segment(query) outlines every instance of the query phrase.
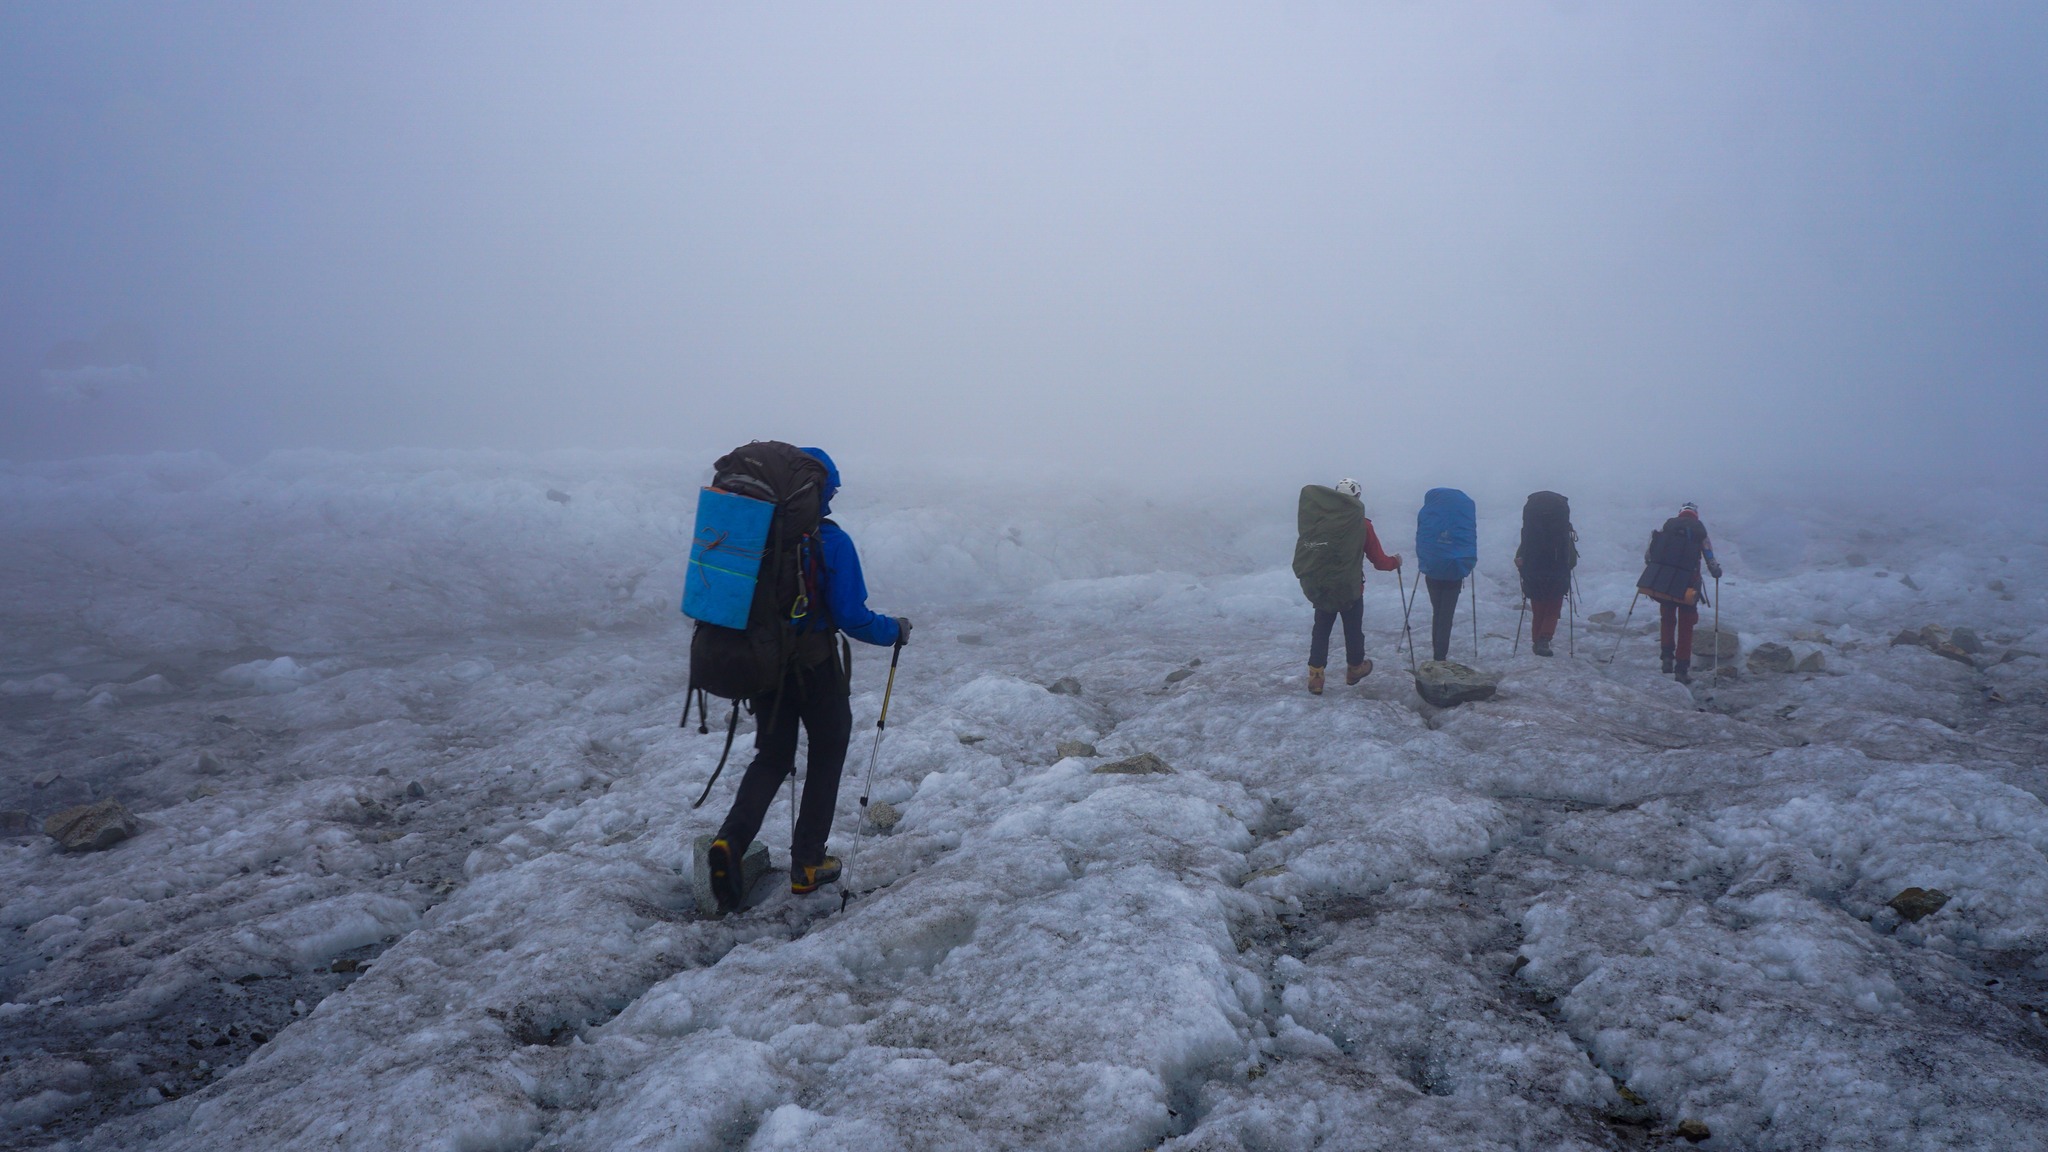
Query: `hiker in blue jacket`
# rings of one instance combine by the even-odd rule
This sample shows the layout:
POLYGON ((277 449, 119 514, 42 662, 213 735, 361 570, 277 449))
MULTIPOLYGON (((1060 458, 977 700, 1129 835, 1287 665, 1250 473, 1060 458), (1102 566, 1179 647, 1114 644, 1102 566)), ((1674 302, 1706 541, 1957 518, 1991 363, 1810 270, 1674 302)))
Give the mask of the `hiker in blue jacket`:
MULTIPOLYGON (((838 524, 825 518, 818 529, 815 584, 819 601, 811 605, 797 663, 779 692, 750 701, 758 723, 755 752, 707 858, 715 894, 722 908, 736 907, 742 898, 740 860, 757 834, 782 781, 794 771, 800 725, 809 736, 809 752, 791 853, 791 891, 803 895, 839 878, 842 863, 825 852, 851 733, 848 669, 841 667, 834 631, 880 647, 907 643, 911 621, 874 613, 866 604, 867 592, 854 542, 838 524)), ((829 514, 831 497, 840 489, 840 473, 825 451, 809 446, 802 450, 823 463, 829 474, 820 513, 829 514)))

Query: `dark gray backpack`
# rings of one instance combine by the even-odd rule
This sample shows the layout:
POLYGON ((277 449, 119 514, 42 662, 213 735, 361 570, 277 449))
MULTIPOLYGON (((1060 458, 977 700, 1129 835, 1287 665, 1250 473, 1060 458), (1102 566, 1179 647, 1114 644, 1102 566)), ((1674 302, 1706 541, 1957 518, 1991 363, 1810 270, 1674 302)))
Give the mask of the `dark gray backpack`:
POLYGON ((1365 517, 1361 499, 1321 485, 1307 485, 1301 491, 1298 506, 1298 538, 1292 567, 1309 602, 1320 611, 1338 611, 1361 597, 1365 517))

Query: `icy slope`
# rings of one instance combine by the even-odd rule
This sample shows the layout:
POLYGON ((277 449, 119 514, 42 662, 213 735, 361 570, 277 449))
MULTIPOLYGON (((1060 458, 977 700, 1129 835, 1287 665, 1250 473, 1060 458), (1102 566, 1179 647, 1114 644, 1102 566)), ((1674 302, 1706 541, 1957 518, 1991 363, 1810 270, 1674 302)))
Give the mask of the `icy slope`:
MULTIPOLYGON (((1231 570, 1253 528, 1214 530, 1197 576, 1130 545, 1033 551, 1035 526, 907 505, 844 516, 876 563, 876 602, 917 611, 874 792, 904 814, 890 833, 860 835, 852 905, 774 890, 745 914, 710 922, 690 909, 684 846, 721 817, 733 776, 691 812, 719 740, 674 726, 685 670, 668 596, 580 635, 609 578, 577 569, 575 551, 667 564, 642 518, 582 540, 448 531, 442 564, 553 567, 570 603, 523 614, 504 573, 424 572, 469 625, 431 641, 329 616, 331 651, 250 656, 76 638, 77 616, 18 607, 63 642, 170 669, 167 691, 20 692, 5 699, 6 805, 47 808, 64 788, 122 794, 146 819, 143 835, 106 853, 64 858, 34 837, 0 842, 5 1146, 107 1148, 1610 1148, 1665 1143, 1689 1120, 1714 1148, 2042 1148, 2048 1107, 2048 821, 2042 660, 2029 654, 1982 671, 1888 639, 1928 621, 1969 624, 2038 651, 2042 602, 2014 575, 2010 601, 1983 586, 1999 555, 2038 560, 2040 542, 2004 536, 1917 569, 1921 593, 1843 564, 1729 582, 1747 645, 1774 638, 1824 652, 1828 671, 1686 690, 1654 674, 1654 641, 1580 626, 1577 659, 1509 656, 1513 602, 1482 584, 1484 662, 1507 672, 1496 701, 1431 714, 1406 686, 1392 582, 1374 576, 1366 610, 1373 677, 1316 700, 1299 689, 1308 612, 1282 569, 1231 570), (967 558, 896 600, 877 536, 901 551, 967 558), (1906 924, 1884 903, 1908 884, 1951 894, 1932 917, 1906 924), (1091 769, 1137 751, 1163 757, 1171 774, 1103 775, 1091 769), (1099 756, 1055 759, 1060 740, 1090 741, 1099 756)), ((180 528, 122 544, 79 598, 118 598, 136 555, 166 556, 165 583, 284 638, 294 626, 289 592, 175 577, 195 553, 180 528)), ((307 579, 360 581, 345 544, 314 534, 307 579)), ((884 660, 858 655, 855 723, 873 724, 884 660)), ((1588 609, 1613 608, 1630 575, 1587 561, 1588 609)), ((834 851, 852 854, 856 787, 847 787, 834 851)), ((789 810, 777 803, 765 833, 782 864, 789 810)), ((449 468, 455 491, 517 483, 449 468)))

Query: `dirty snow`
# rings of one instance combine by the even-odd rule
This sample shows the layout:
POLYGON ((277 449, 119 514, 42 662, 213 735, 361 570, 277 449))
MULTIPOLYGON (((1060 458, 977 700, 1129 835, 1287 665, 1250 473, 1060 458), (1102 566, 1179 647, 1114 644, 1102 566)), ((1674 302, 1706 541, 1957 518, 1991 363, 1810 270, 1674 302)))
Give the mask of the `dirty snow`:
MULTIPOLYGON (((1300 689, 1309 614, 1287 572, 1292 493, 1255 505, 1118 509, 1096 493, 854 483, 838 512, 864 550, 875 606, 915 616, 872 793, 902 812, 891 831, 857 833, 851 784, 833 838, 861 896, 791 897, 772 873, 757 907, 714 921, 691 907, 686 845, 720 819, 737 772, 691 811, 721 741, 678 726, 688 632, 675 612, 696 465, 653 457, 290 453, 239 469, 200 455, 0 467, 0 808, 47 813, 112 794, 143 818, 142 834, 104 853, 65 857, 35 833, 0 842, 0 1148, 1083 1149, 1628 1148, 1667 1145, 1687 1120, 1707 1127, 1704 1148, 2048 1148, 2048 684, 2048 547, 2029 501, 1933 505, 1880 525, 1858 507, 1764 503, 1707 516, 1727 565, 1722 626, 1823 658, 1823 671, 1679 686, 1656 674, 1652 613, 1596 627, 1587 613, 1625 614, 1643 536, 1669 510, 1575 494, 1584 555, 1574 657, 1519 653, 1507 565, 1520 494, 1481 495, 1481 663, 1505 673, 1496 700, 1435 713, 1407 685, 1393 580, 1375 573, 1366 599, 1371 678, 1313 699, 1300 689), (1990 650, 1970 666, 1891 637, 1927 623, 1976 627, 1990 650), (1949 894, 1939 912, 1909 924, 1887 902, 1908 885, 1949 894), (1172 773, 1110 776, 1093 767, 1148 751, 1172 773), (1056 759, 1062 740, 1092 742, 1098 757, 1056 759)), ((854 773, 864 764, 886 660, 856 653, 854 773)), ((1389 547, 1403 552, 1417 494, 1368 496, 1389 547)), ((764 836, 785 865, 787 802, 777 801, 764 836)))

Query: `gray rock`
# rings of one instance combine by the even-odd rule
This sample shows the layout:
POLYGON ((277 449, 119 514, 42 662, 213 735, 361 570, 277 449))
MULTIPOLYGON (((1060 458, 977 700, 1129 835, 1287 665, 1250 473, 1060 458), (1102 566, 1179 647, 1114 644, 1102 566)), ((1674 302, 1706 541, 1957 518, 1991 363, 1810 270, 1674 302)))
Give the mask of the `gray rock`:
POLYGON ((1891 646, 1923 646, 1921 634, 1918 630, 1910 629, 1903 629, 1891 640, 1891 646))
POLYGON ((1957 627, 1950 631, 1949 641, 1967 654, 1975 655, 1984 652, 1985 648, 1977 632, 1970 627, 1957 627))
POLYGON ((405 790, 405 795, 412 799, 420 799, 425 797, 426 793, 421 781, 415 780, 408 783, 405 790))
POLYGON ((956 641, 964 645, 977 646, 984 644, 984 637, 979 634, 961 634, 956 636, 956 641))
POLYGON ((194 766, 196 771, 203 775, 220 775, 224 773, 225 767, 223 763, 211 750, 200 752, 194 766))
POLYGON ((1447 708, 1470 702, 1484 701, 1495 695, 1499 679, 1454 661, 1428 661, 1419 666, 1414 676, 1417 693, 1427 702, 1439 708, 1447 708))
POLYGON ((1944 644, 1949 642, 1950 637, 1948 631, 1935 624, 1926 624, 1919 630, 1919 641, 1922 645, 1931 649, 1937 649, 1944 644))
POLYGON ((981 743, 986 739, 985 735, 969 733, 958 733, 957 738, 962 745, 971 746, 981 743))
MULTIPOLYGON (((711 890, 707 854, 715 834, 700 834, 693 842, 691 883, 693 894, 700 913, 708 917, 715 917, 719 915, 716 899, 711 890)), ((743 904, 744 896, 770 867, 768 850, 764 842, 757 840, 748 846, 741 860, 743 904)))
POLYGON ((892 805, 883 801, 877 801, 867 806, 865 818, 869 825, 881 831, 886 832, 894 828, 901 820, 901 813, 892 805))
POLYGON ((33 830, 33 820, 31 814, 23 810, 0 810, 0 835, 10 836, 27 834, 33 830))
POLYGON ((1165 683, 1170 684, 1182 682, 1195 674, 1192 668, 1182 668, 1169 673, 1165 679, 1165 683))
POLYGON ((1920 586, 1908 574, 1900 577, 1899 583, 1911 590, 1920 590, 1920 586))
POLYGON ((1096 774, 1123 774, 1127 775, 1172 774, 1174 770, 1159 757, 1149 752, 1145 752, 1120 760, 1098 766, 1091 771, 1096 774))
POLYGON ((1712 1134, 1708 1125, 1695 1118, 1688 1118, 1679 1123, 1676 1130, 1677 1135, 1691 1143, 1700 1143, 1710 1139, 1712 1134))
POLYGON ((1187 667, 1192 668, 1199 668, 1202 664, 1202 659, 1198 657, 1192 659, 1188 662, 1187 667))
POLYGON ((572 500, 570 495, 557 489, 551 488, 546 491, 546 497, 549 501, 567 505, 572 500))
POLYGON ((1746 665, 1751 674, 1774 673, 1788 673, 1795 670, 1796 663, 1794 654, 1790 648, 1776 643, 1763 643, 1752 650, 1747 659, 1746 665))
POLYGON ((1703 656, 1711 662, 1717 654, 1722 660, 1731 660, 1741 653, 1740 635, 1734 629, 1724 628, 1718 634, 1718 642, 1715 633, 1708 629, 1699 629, 1694 632, 1693 651, 1696 660, 1703 656))
POLYGON ((141 828, 134 815, 116 800, 110 797, 94 804, 64 810, 46 818, 44 832, 59 842, 60 850, 70 852, 103 850, 137 834, 141 828))
POLYGON ((1993 592, 2002 592, 2006 591, 2006 583, 2001 579, 1993 579, 1985 585, 1986 589, 1993 592))
POLYGON ((1096 748, 1092 743, 1081 741, 1059 741, 1056 746, 1056 754, 1059 759, 1074 758, 1086 758, 1098 755, 1096 748))
POLYGON ((37 789, 44 789, 55 783, 60 778, 61 774, 58 770, 46 770, 32 777, 32 786, 37 789))
POLYGON ((1796 666, 1796 671, 1803 673, 1817 673, 1825 671, 1825 659, 1821 652, 1815 651, 1800 659, 1796 666))
POLYGON ((1056 695, 1063 695, 1080 696, 1083 690, 1081 683, 1073 677, 1061 677, 1048 686, 1048 691, 1056 695))
POLYGON ((1938 911, 1949 901, 1950 897, 1939 889, 1924 889, 1916 886, 1905 888, 1886 904, 1908 922, 1915 922, 1938 911))

